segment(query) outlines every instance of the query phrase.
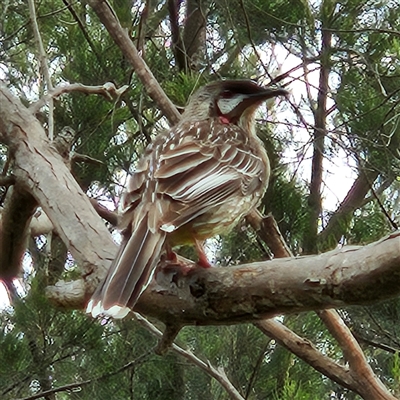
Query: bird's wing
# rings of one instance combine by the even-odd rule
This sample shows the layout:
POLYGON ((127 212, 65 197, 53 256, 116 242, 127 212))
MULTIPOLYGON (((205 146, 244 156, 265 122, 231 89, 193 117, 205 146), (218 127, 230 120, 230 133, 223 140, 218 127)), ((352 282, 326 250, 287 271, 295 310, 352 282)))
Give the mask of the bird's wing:
POLYGON ((265 189, 269 167, 264 166, 266 161, 253 149, 246 133, 237 127, 227 129, 225 125, 219 125, 220 136, 214 126, 214 134, 209 132, 209 123, 202 127, 200 123, 189 128, 183 139, 166 141, 163 151, 159 154, 153 178, 157 182, 156 189, 157 196, 170 199, 168 210, 163 210, 161 217, 163 226, 173 226, 177 228, 229 201, 236 197, 238 201, 257 192, 259 196, 265 189))

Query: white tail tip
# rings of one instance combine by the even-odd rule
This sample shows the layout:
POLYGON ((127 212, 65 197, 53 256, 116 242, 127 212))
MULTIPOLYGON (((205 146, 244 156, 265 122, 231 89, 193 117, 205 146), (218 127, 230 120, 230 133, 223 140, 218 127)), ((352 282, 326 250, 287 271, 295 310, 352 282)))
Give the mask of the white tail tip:
POLYGON ((102 305, 101 301, 100 301, 95 304, 93 300, 90 300, 88 304, 85 312, 91 314, 93 318, 95 318, 101 315, 106 316, 108 316, 117 319, 121 319, 125 317, 131 310, 127 307, 117 306, 119 305, 114 305, 108 309, 104 309, 102 305))

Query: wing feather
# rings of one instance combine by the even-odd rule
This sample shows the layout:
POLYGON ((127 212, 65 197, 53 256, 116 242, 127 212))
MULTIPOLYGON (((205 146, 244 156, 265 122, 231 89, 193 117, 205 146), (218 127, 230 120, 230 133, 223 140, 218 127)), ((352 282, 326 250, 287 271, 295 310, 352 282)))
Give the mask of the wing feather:
POLYGON ((249 144, 239 129, 228 142, 217 137, 212 140, 195 140, 175 143, 170 150, 167 146, 159 160, 154 176, 158 184, 157 188, 158 196, 169 199, 169 209, 162 215, 162 223, 164 227, 173 225, 176 229, 205 214, 211 213, 215 209, 239 194, 244 197, 256 190, 263 191, 262 185, 265 180, 265 166, 261 157, 252 153, 249 144))

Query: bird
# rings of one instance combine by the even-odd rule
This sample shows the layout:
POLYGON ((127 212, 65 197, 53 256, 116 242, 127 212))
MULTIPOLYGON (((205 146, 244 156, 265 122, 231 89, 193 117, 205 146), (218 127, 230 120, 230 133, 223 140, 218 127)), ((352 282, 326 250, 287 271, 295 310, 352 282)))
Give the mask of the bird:
POLYGON ((179 123, 156 136, 154 140, 145 150, 128 182, 127 187, 121 198, 121 217, 119 227, 122 234, 122 242, 116 257, 112 263, 105 278, 95 291, 87 306, 86 312, 95 317, 100 315, 123 319, 132 309, 151 280, 162 253, 173 259, 175 245, 194 244, 199 258, 198 265, 205 268, 210 266, 202 244, 206 239, 229 231, 254 208, 258 206, 267 188, 270 172, 269 160, 262 142, 256 134, 255 118, 258 107, 266 100, 278 96, 287 96, 287 91, 281 88, 263 87, 249 79, 214 81, 200 88, 191 96, 179 123))

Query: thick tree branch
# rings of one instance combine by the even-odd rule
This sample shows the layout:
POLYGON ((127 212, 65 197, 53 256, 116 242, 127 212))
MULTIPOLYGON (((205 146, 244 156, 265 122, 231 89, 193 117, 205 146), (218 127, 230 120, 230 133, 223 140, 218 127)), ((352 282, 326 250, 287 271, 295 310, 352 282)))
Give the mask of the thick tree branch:
MULTIPOLYGON (((372 200, 366 198, 367 193, 373 188, 373 184, 382 172, 370 167, 368 169, 361 166, 357 177, 345 198, 330 219, 324 230, 319 234, 318 239, 319 249, 322 251, 332 248, 336 246, 341 236, 345 234, 354 212, 358 208, 363 206, 367 201, 372 200)), ((400 124, 396 123, 395 126, 390 133, 387 145, 388 150, 392 152, 396 152, 400 144, 400 124)), ((385 190, 393 180, 389 178, 381 185, 378 191, 385 190)), ((372 189, 373 195, 378 201, 377 195, 372 189)), ((380 205, 384 212, 386 212, 381 203, 380 205)), ((389 216, 389 221, 393 224, 393 222, 389 216)))
MULTIPOLYGON (((366 360, 362 350, 351 332, 335 310, 324 310, 319 312, 320 317, 331 333, 337 340, 346 358, 349 352, 353 359, 349 369, 342 366, 320 352, 307 340, 300 337, 282 324, 277 321, 271 320, 260 321, 253 324, 258 328, 293 353, 329 378, 343 386, 361 395, 366 399, 394 399, 383 384, 375 375, 366 360)), ((272 216, 264 217, 255 214, 251 220, 253 226, 260 235, 268 225, 268 234, 264 234, 263 238, 274 254, 278 254, 278 257, 292 255, 280 233, 275 220, 272 216)))
POLYGON ((179 71, 185 71, 187 65, 185 52, 180 31, 179 20, 179 13, 180 9, 181 1, 173 0, 167 0, 169 16, 170 26, 171 32, 172 46, 174 53, 176 63, 179 71))
POLYGON ((22 258, 27 247, 27 243, 29 236, 29 228, 31 220, 37 206, 37 202, 33 196, 23 188, 21 184, 17 183, 8 191, 0 222, 0 278, 6 280, 11 280, 19 275, 22 258))
POLYGON ((281 234, 281 233, 275 219, 272 215, 267 216, 263 216, 258 210, 254 209, 252 211, 246 218, 247 221, 257 233, 260 238, 265 242, 270 249, 273 254, 275 258, 281 258, 290 257, 293 255, 290 250, 281 234))
POLYGON ((12 175, 0 175, 0 186, 8 187, 14 185, 15 183, 15 177, 12 175))
POLYGON ((204 0, 200 1, 194 0, 186 0, 186 17, 183 35, 183 46, 186 66, 195 70, 199 70, 204 60, 206 37, 206 16, 208 12, 209 2, 204 0))
POLYGON ((87 278, 85 283, 92 291, 104 275, 107 267, 115 255, 116 247, 107 229, 99 218, 86 195, 82 191, 61 157, 46 138, 43 129, 38 121, 27 108, 22 105, 20 101, 15 98, 4 85, 0 85, 0 140, 9 146, 15 160, 14 172, 17 183, 33 196, 49 218, 58 233, 71 252, 75 259, 80 263, 87 278), (90 274, 96 269, 99 274, 90 274))
POLYGON ((281 345, 304 361, 311 365, 315 369, 339 384, 351 390, 355 390, 357 387, 357 381, 349 374, 349 370, 347 367, 340 365, 334 360, 325 355, 315 348, 315 346, 310 341, 299 336, 282 324, 274 320, 256 322, 255 324, 260 330, 268 336, 273 338, 281 345))
MULTIPOLYGON (((23 187, 18 181, 7 193, 3 211, 1 216, 0 225, 0 278, 6 280, 11 280, 19 275, 23 256, 26 250, 29 236, 37 228, 37 224, 32 224, 32 217, 38 205, 36 199, 27 191, 23 187)), ((65 127, 52 144, 64 159, 68 161, 70 149, 75 132, 70 127, 65 127)), ((35 222, 39 221, 35 218, 35 222)))
POLYGON ((90 201, 92 205, 100 217, 101 217, 114 226, 117 226, 118 222, 118 215, 116 211, 111 211, 104 206, 95 199, 93 198, 89 198, 90 201))
MULTIPOLYGON (((287 313, 357 305, 365 305, 400 295, 400 251, 400 232, 396 233, 386 238, 364 247, 347 247, 316 256, 298 257, 246 264, 237 267, 204 269, 195 268, 184 276, 170 266, 159 273, 138 301, 135 310, 150 317, 154 317, 166 323, 172 320, 177 324, 187 325, 192 324, 204 325, 229 324, 254 321, 287 313)), ((72 296, 68 291, 72 288, 63 286, 61 281, 57 287, 49 287, 47 293, 53 302, 62 306, 72 302, 76 306, 84 307, 83 285, 76 281, 72 296)))
POLYGON ((323 166, 324 150, 324 146, 326 131, 326 119, 327 111, 326 109, 329 86, 330 62, 331 42, 332 32, 322 29, 321 66, 319 80, 319 90, 317 100, 317 108, 314 114, 315 123, 313 147, 314 147, 312 162, 312 171, 310 185, 310 191, 308 199, 308 204, 310 209, 309 216, 308 228, 303 240, 304 250, 305 254, 315 254, 317 249, 317 234, 319 218, 322 210, 321 193, 323 166))

